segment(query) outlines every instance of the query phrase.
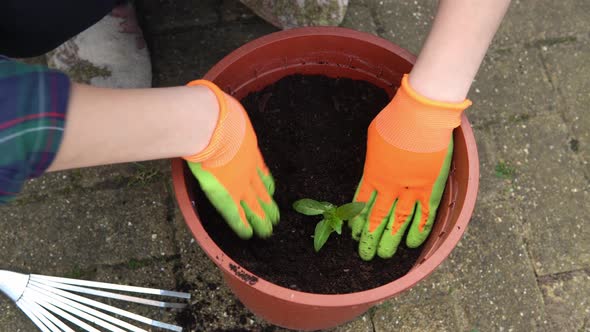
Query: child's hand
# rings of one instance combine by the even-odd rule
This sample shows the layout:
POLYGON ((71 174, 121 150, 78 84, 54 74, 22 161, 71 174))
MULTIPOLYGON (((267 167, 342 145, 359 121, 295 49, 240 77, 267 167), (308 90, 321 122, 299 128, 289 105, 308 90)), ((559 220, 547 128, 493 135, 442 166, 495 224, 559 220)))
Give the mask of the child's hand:
POLYGON ((205 194, 236 234, 243 239, 251 238, 253 233, 262 238, 272 236, 272 227, 279 222, 279 212, 278 207, 272 198, 274 191, 274 181, 263 159, 258 147, 257 139, 247 114, 241 104, 236 100, 223 92, 213 83, 203 80, 196 80, 187 85, 202 85, 211 89, 215 94, 218 101, 220 110, 218 122, 209 145, 201 152, 194 156, 185 157, 192 172, 199 182, 205 194))
POLYGON ((371 260, 376 253, 383 258, 389 258, 394 255, 407 227, 412 223, 405 243, 410 247, 417 247, 423 243, 430 233, 448 176, 453 151, 452 132, 454 128, 460 125, 461 112, 471 104, 468 100, 458 104, 446 103, 433 101, 419 95, 409 86, 407 74, 405 75, 401 86, 393 99, 372 122, 368 131, 367 151, 363 176, 354 200, 367 203, 362 213, 350 221, 353 237, 359 241, 359 255, 366 260, 371 260))

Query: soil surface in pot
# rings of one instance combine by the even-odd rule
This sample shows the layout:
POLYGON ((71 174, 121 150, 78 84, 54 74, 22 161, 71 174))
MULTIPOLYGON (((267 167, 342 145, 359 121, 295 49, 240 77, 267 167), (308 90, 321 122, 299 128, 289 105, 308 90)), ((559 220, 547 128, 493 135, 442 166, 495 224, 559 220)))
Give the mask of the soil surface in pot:
POLYGON ((351 201, 362 174, 366 145, 367 129, 371 121, 389 100, 385 91, 367 82, 341 78, 336 79, 323 76, 292 75, 284 78, 260 91, 252 93, 241 101, 250 116, 259 140, 259 145, 276 183, 275 199, 281 211, 281 220, 270 239, 239 240, 226 225, 224 221, 207 200, 194 180, 191 180, 196 208, 205 228, 214 241, 234 260, 248 270, 269 281, 285 287, 301 291, 328 294, 357 292, 377 287, 390 282, 406 274, 415 263, 422 249, 410 249, 405 246, 405 238, 393 259, 385 260, 376 257, 373 261, 367 262, 360 259, 357 253, 358 243, 351 238, 350 229, 344 226, 342 235, 332 234, 322 249, 316 254, 313 247, 313 237, 314 229, 321 216, 312 217, 299 214, 292 207, 293 202, 301 198, 312 198, 340 205, 351 201))

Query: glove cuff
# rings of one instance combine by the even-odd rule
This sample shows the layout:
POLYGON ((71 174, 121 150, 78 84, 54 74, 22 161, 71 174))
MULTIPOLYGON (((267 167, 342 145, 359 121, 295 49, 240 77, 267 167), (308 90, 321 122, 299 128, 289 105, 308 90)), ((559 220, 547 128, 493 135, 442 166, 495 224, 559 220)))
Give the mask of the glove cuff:
POLYGON ((405 74, 402 79, 401 87, 398 91, 400 97, 407 100, 409 106, 413 107, 413 111, 418 115, 422 117, 425 125, 441 128, 455 128, 459 126, 461 122, 460 118, 463 111, 473 104, 471 101, 467 99, 459 103, 452 103, 433 100, 421 95, 410 86, 409 79, 409 75, 405 74))
POLYGON ((220 130, 223 126, 228 114, 228 108, 224 93, 217 85, 207 80, 202 79, 189 82, 186 86, 196 86, 200 85, 209 88, 214 94, 217 100, 219 109, 219 114, 215 128, 211 138, 206 148, 197 154, 183 157, 185 160, 196 163, 213 158, 217 151, 219 151, 222 146, 222 131, 220 130))
POLYGON ((402 78, 401 85, 393 99, 376 118, 373 124, 378 133, 390 144, 398 148, 409 151, 426 153, 444 150, 448 146, 453 129, 460 125, 462 112, 471 105, 471 101, 467 99, 460 103, 451 103, 432 100, 419 94, 410 86, 407 73, 402 78))

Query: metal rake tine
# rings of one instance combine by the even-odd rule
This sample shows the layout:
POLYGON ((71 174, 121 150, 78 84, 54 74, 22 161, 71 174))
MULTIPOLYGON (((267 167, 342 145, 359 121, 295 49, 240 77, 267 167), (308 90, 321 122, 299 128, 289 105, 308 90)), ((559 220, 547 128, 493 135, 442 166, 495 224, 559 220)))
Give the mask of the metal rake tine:
POLYGON ((186 299, 190 299, 190 294, 181 292, 171 291, 160 289, 149 288, 116 284, 92 281, 57 277, 31 274, 31 279, 41 281, 46 280, 65 284, 89 287, 122 291, 129 292, 148 294, 165 296, 186 299))
POLYGON ((53 313, 84 329, 88 332, 102 332, 97 329, 91 326, 79 319, 59 308, 48 302, 44 302, 42 305, 48 310, 53 313))
POLYGON ((22 298, 22 301, 27 302, 27 306, 28 305, 33 308, 33 310, 38 318, 53 332, 60 332, 64 331, 69 332, 76 332, 70 328, 57 318, 51 313, 37 303, 30 300, 26 298, 22 298))
POLYGON ((145 330, 110 315, 95 308, 128 318, 156 327, 178 332, 182 331, 181 327, 155 320, 69 292, 75 292, 140 303, 166 308, 181 308, 187 305, 182 303, 159 301, 100 290, 104 289, 172 297, 184 299, 190 299, 190 294, 165 290, 113 284, 73 279, 18 273, 4 270, 0 270, 0 290, 8 296, 31 320, 42 332, 75 332, 66 323, 72 323, 89 332, 100 332, 99 330, 81 320, 82 319, 108 329, 115 332, 124 332, 130 330, 137 332, 144 332, 145 330), (127 328, 125 331, 119 327, 127 328))
POLYGON ((47 317, 50 320, 57 326, 62 329, 59 331, 72 332, 76 332, 68 326, 63 322, 60 320, 53 314, 38 304, 36 304, 38 308, 38 310, 42 312, 46 318, 47 317))
POLYGON ((163 308, 175 308, 180 309, 186 307, 185 303, 166 302, 141 298, 122 294, 104 291, 90 288, 82 287, 77 286, 69 284, 63 284, 51 281, 45 280, 41 281, 36 279, 31 279, 31 283, 38 283, 42 284, 59 289, 72 291, 77 293, 81 293, 93 295, 120 300, 158 307, 163 308))
POLYGON ((42 332, 53 332, 47 328, 37 316, 36 316, 29 303, 24 301, 18 300, 17 305, 25 314, 42 332))
MULTIPOLYGON (((34 281, 31 281, 30 285, 36 289, 42 289, 50 297, 54 294, 62 297, 67 301, 74 302, 74 306, 84 304, 103 310, 110 312, 135 320, 152 326, 180 332, 183 329, 177 326, 148 318, 122 309, 109 305, 90 299, 58 289, 55 289, 47 285, 41 284, 34 281)), ((95 310, 91 308, 87 307, 89 310, 95 310)), ((145 331, 144 329, 139 331, 145 331)))
POLYGON ((69 313, 113 332, 125 332, 125 330, 106 321, 93 313, 88 312, 84 306, 79 306, 77 303, 56 295, 52 295, 42 290, 36 289, 33 286, 26 289, 25 295, 30 298, 34 298, 40 305, 45 306, 46 303, 50 303, 69 313))

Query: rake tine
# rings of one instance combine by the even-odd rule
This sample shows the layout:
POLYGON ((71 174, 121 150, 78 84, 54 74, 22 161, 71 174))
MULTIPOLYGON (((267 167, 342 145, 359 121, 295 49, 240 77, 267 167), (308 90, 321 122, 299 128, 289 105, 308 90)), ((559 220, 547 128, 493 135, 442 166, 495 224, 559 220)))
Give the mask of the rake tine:
POLYGON ((72 291, 77 293, 81 293, 93 295, 120 300, 158 307, 163 308, 175 308, 180 309, 186 307, 186 303, 180 303, 166 302, 153 300, 110 292, 104 291, 88 288, 76 286, 68 284, 62 284, 57 282, 46 280, 40 280, 36 279, 31 279, 31 282, 43 284, 51 287, 59 289, 72 291))
MULTIPOLYGON (((166 329, 173 331, 183 331, 180 327, 155 320, 115 307, 90 299, 58 289, 53 288, 47 285, 40 284, 34 281, 32 281, 30 285, 35 288, 44 290, 46 292, 53 293, 66 299, 64 301, 74 302, 73 307, 81 306, 81 303, 103 310, 117 314, 149 325, 166 329)), ((126 326, 126 328, 132 329, 133 328, 138 329, 130 325, 131 327, 126 326)), ((86 307, 90 310, 95 310, 90 308, 86 307)), ((137 330, 141 332, 146 330, 137 330)), ((124 322, 122 323, 129 324, 124 322)))
POLYGON ((48 318, 50 320, 57 326, 62 329, 59 331, 70 332, 75 332, 73 329, 68 326, 54 315, 54 314, 50 312, 43 307, 41 305, 37 304, 38 310, 42 312, 43 312, 44 316, 48 318))
POLYGON ((27 290, 28 294, 25 294, 35 299, 40 305, 44 306, 45 303, 51 303, 63 310, 81 318, 87 321, 100 326, 114 332, 125 332, 124 330, 106 321, 101 317, 92 312, 88 312, 88 308, 84 306, 62 297, 56 294, 52 294, 41 289, 37 289, 33 284, 27 290))
POLYGON ((178 332, 182 331, 181 327, 148 318, 77 294, 85 294, 164 308, 184 308, 188 304, 176 302, 168 302, 143 298, 126 294, 117 293, 105 290, 153 295, 183 299, 190 299, 190 294, 166 290, 73 279, 29 274, 23 274, 4 270, 0 270, 0 291, 6 294, 31 320, 42 332, 75 332, 68 324, 73 324, 89 332, 101 332, 89 324, 94 324, 113 332, 146 332, 146 330, 120 319, 116 315, 131 319, 151 326, 178 332))
POLYGON ((51 312, 56 314, 70 322, 84 329, 88 332, 102 332, 97 329, 91 326, 79 319, 50 303, 45 301, 42 302, 41 305, 51 312))
POLYGON ((184 299, 190 299, 190 294, 188 293, 178 292, 165 290, 140 287, 107 283, 75 279, 31 274, 31 279, 40 281, 46 280, 65 284, 98 288, 130 292, 174 297, 184 299))
POLYGON ((69 332, 74 332, 74 331, 41 306, 37 303, 33 302, 26 298, 23 298, 22 301, 25 301, 31 307, 32 307, 38 318, 53 332, 60 332, 64 331, 69 332))
POLYGON ((17 304, 20 309, 24 312, 26 316, 28 316, 31 321, 43 332, 51 332, 41 321, 35 314, 31 307, 30 308, 30 303, 29 303, 25 301, 19 301, 17 304))

